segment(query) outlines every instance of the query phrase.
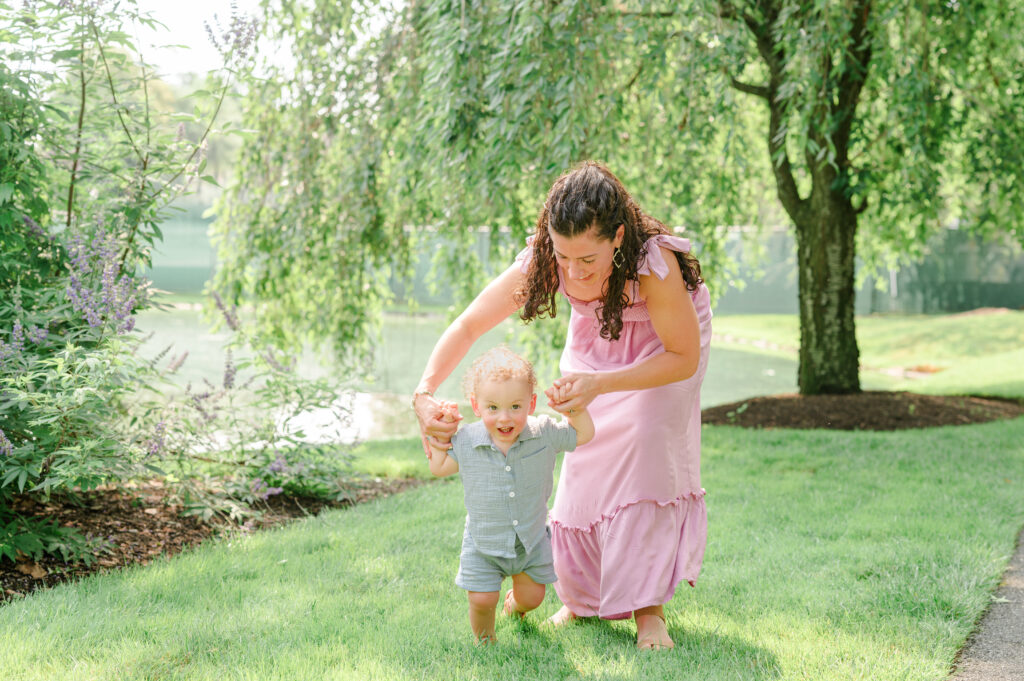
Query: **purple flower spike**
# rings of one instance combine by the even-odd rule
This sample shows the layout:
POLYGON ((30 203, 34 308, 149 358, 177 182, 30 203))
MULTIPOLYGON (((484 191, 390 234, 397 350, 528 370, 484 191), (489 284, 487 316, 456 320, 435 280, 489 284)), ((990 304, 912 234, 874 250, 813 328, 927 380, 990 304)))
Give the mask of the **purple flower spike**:
POLYGON ((33 218, 27 215, 23 215, 23 221, 30 233, 40 239, 49 242, 54 242, 54 237, 46 232, 33 218))
POLYGON ((151 456, 159 454, 164 449, 165 445, 166 425, 164 421, 161 421, 156 424, 152 437, 147 441, 146 446, 147 453, 151 456))
POLYGON ((46 327, 36 327, 35 325, 31 325, 27 334, 27 336, 34 344, 39 345, 45 342, 48 336, 49 332, 46 327))
POLYGON ((108 233, 100 226, 91 242, 87 243, 81 235, 72 236, 68 244, 71 263, 69 281, 66 294, 74 310, 81 314, 90 327, 100 328, 108 321, 116 322, 114 326, 116 332, 121 334, 130 332, 134 327, 133 313, 145 297, 133 279, 127 275, 118 276, 120 259, 118 255, 119 245, 115 236, 108 233))
POLYGON ((229 348, 226 352, 224 376, 223 377, 223 385, 224 389, 229 390, 234 387, 237 368, 233 362, 231 350, 229 348))
POLYGON ((253 495, 265 501, 267 499, 271 496, 282 493, 283 488, 277 487, 268 487, 267 483, 263 480, 258 478, 251 483, 251 490, 253 495))
POLYGON ((212 292, 212 296, 218 309, 222 314, 230 329, 237 332, 240 326, 235 306, 232 306, 229 310, 218 293, 215 291, 212 292))
POLYGON ((11 334, 10 345, 13 354, 20 354, 24 348, 25 333, 20 320, 15 320, 11 334))
POLYGON ((267 470, 274 473, 278 473, 284 471, 287 465, 286 461, 284 459, 280 453, 278 453, 276 459, 269 465, 267 470))

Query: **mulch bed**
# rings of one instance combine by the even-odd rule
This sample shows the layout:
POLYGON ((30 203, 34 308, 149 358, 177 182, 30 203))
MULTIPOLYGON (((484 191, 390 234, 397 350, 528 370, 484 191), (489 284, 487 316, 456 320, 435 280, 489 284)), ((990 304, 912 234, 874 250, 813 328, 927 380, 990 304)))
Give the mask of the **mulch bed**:
POLYGON ((233 531, 247 532, 280 525, 307 515, 316 515, 326 508, 342 508, 392 494, 422 484, 422 480, 373 478, 353 481, 349 499, 339 502, 326 502, 319 499, 280 495, 269 498, 260 518, 243 526, 206 523, 195 517, 181 515, 181 507, 169 502, 169 495, 162 485, 153 483, 117 488, 102 488, 80 495, 80 504, 68 499, 53 498, 47 505, 25 500, 14 509, 22 515, 53 519, 63 526, 76 528, 87 536, 104 541, 104 550, 91 565, 65 563, 57 558, 47 556, 37 562, 25 558, 13 565, 9 559, 0 559, 0 605, 39 589, 133 564, 147 565, 160 554, 172 555, 194 546, 215 535, 233 531))
POLYGON ((887 431, 953 425, 964 425, 1018 417, 1024 415, 1024 404, 1014 401, 964 396, 947 396, 927 395, 905 392, 865 391, 857 394, 804 396, 793 394, 759 397, 706 409, 701 413, 704 424, 729 425, 751 428, 785 428, 887 431))
MULTIPOLYGON (((18 511, 26 515, 51 518, 106 542, 106 549, 92 565, 66 564, 53 557, 35 562, 26 559, 15 564, 0 558, 0 604, 42 588, 132 564, 147 564, 161 554, 173 555, 228 529, 180 515, 181 509, 168 502, 168 493, 157 483, 117 489, 101 489, 81 495, 81 504, 55 499, 45 505, 27 501, 18 511)), ((863 392, 859 394, 810 396, 782 395, 755 398, 703 410, 703 423, 753 428, 836 429, 848 430, 891 430, 977 423, 1024 416, 1024 403, 972 397, 933 396, 902 392, 863 392)), ((391 494, 423 483, 417 480, 367 479, 355 485, 351 500, 337 503, 279 495, 271 498, 259 521, 242 528, 235 526, 227 531, 248 531, 277 525, 330 508, 344 507, 391 494)))

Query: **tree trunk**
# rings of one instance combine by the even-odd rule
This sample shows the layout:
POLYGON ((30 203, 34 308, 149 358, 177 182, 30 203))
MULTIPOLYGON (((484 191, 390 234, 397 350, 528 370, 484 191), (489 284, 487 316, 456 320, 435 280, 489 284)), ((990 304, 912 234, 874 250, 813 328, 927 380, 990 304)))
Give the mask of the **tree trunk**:
POLYGON ((800 346, 798 382, 801 395, 859 393, 859 353, 855 333, 855 313, 854 262, 857 215, 849 200, 828 191, 813 191, 810 200, 810 204, 796 224, 800 321, 800 346))
POLYGON ((777 29, 783 23, 821 15, 821 3, 784 3, 779 0, 758 1, 756 11, 720 0, 720 16, 739 20, 750 30, 769 75, 767 85, 755 85, 732 78, 733 88, 763 98, 769 107, 768 146, 779 199, 796 226, 798 257, 800 325, 801 334, 798 379, 801 395, 859 393, 859 352, 856 341, 854 315, 854 257, 857 214, 867 206, 863 203, 855 210, 850 195, 849 146, 857 104, 868 73, 873 43, 869 29, 872 0, 856 0, 846 5, 849 14, 844 48, 837 54, 832 46, 806 62, 810 69, 799 66, 800 60, 791 61, 777 29), (812 120, 802 144, 807 170, 812 182, 810 197, 802 198, 792 169, 787 142, 795 106, 809 107, 812 120), (792 82, 815 83, 815 97, 810 102, 790 95, 792 82), (832 152, 827 159, 822 156, 825 149, 832 152))

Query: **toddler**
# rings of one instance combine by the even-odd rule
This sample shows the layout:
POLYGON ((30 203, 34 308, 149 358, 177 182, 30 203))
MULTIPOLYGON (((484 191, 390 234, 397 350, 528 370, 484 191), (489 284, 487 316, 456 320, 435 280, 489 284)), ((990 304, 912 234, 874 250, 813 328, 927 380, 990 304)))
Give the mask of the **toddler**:
MULTIPOLYGON (((556 581, 546 520, 557 453, 574 449, 592 439, 595 427, 587 409, 567 413, 567 421, 558 422, 547 416, 531 417, 536 405, 535 376, 531 364, 503 346, 489 351, 475 361, 464 380, 464 389, 471 402, 473 411, 481 420, 457 431, 448 445, 431 446, 430 472, 437 477, 461 473, 467 515, 456 585, 468 592, 470 625, 478 643, 495 643, 495 612, 503 579, 511 576, 512 584, 504 599, 504 613, 521 617, 541 604, 545 595, 545 585, 556 581)), ((448 401, 442 406, 448 420, 456 418, 456 405, 448 401)), ((567 392, 571 385, 556 390, 555 403, 562 401, 561 392, 567 392)))

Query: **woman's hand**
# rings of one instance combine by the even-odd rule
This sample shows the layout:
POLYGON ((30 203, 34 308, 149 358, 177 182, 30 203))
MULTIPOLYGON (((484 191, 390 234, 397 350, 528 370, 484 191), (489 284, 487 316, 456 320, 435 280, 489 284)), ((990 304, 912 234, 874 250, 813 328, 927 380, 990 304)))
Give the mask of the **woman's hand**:
POLYGON ((564 415, 568 415, 568 406, 563 407, 562 403, 568 399, 572 384, 568 382, 564 382, 558 385, 554 385, 544 391, 548 399, 548 405, 556 411, 564 415))
POLYGON ((588 373, 569 373, 555 380, 551 388, 545 390, 545 394, 548 398, 548 405, 557 412, 567 414, 584 409, 600 394, 599 382, 596 374, 588 373))
POLYGON ((462 418, 454 402, 442 401, 424 393, 420 393, 415 396, 413 406, 419 422, 422 442, 426 456, 430 459, 431 451, 428 442, 445 449, 458 428, 459 422, 462 418))

